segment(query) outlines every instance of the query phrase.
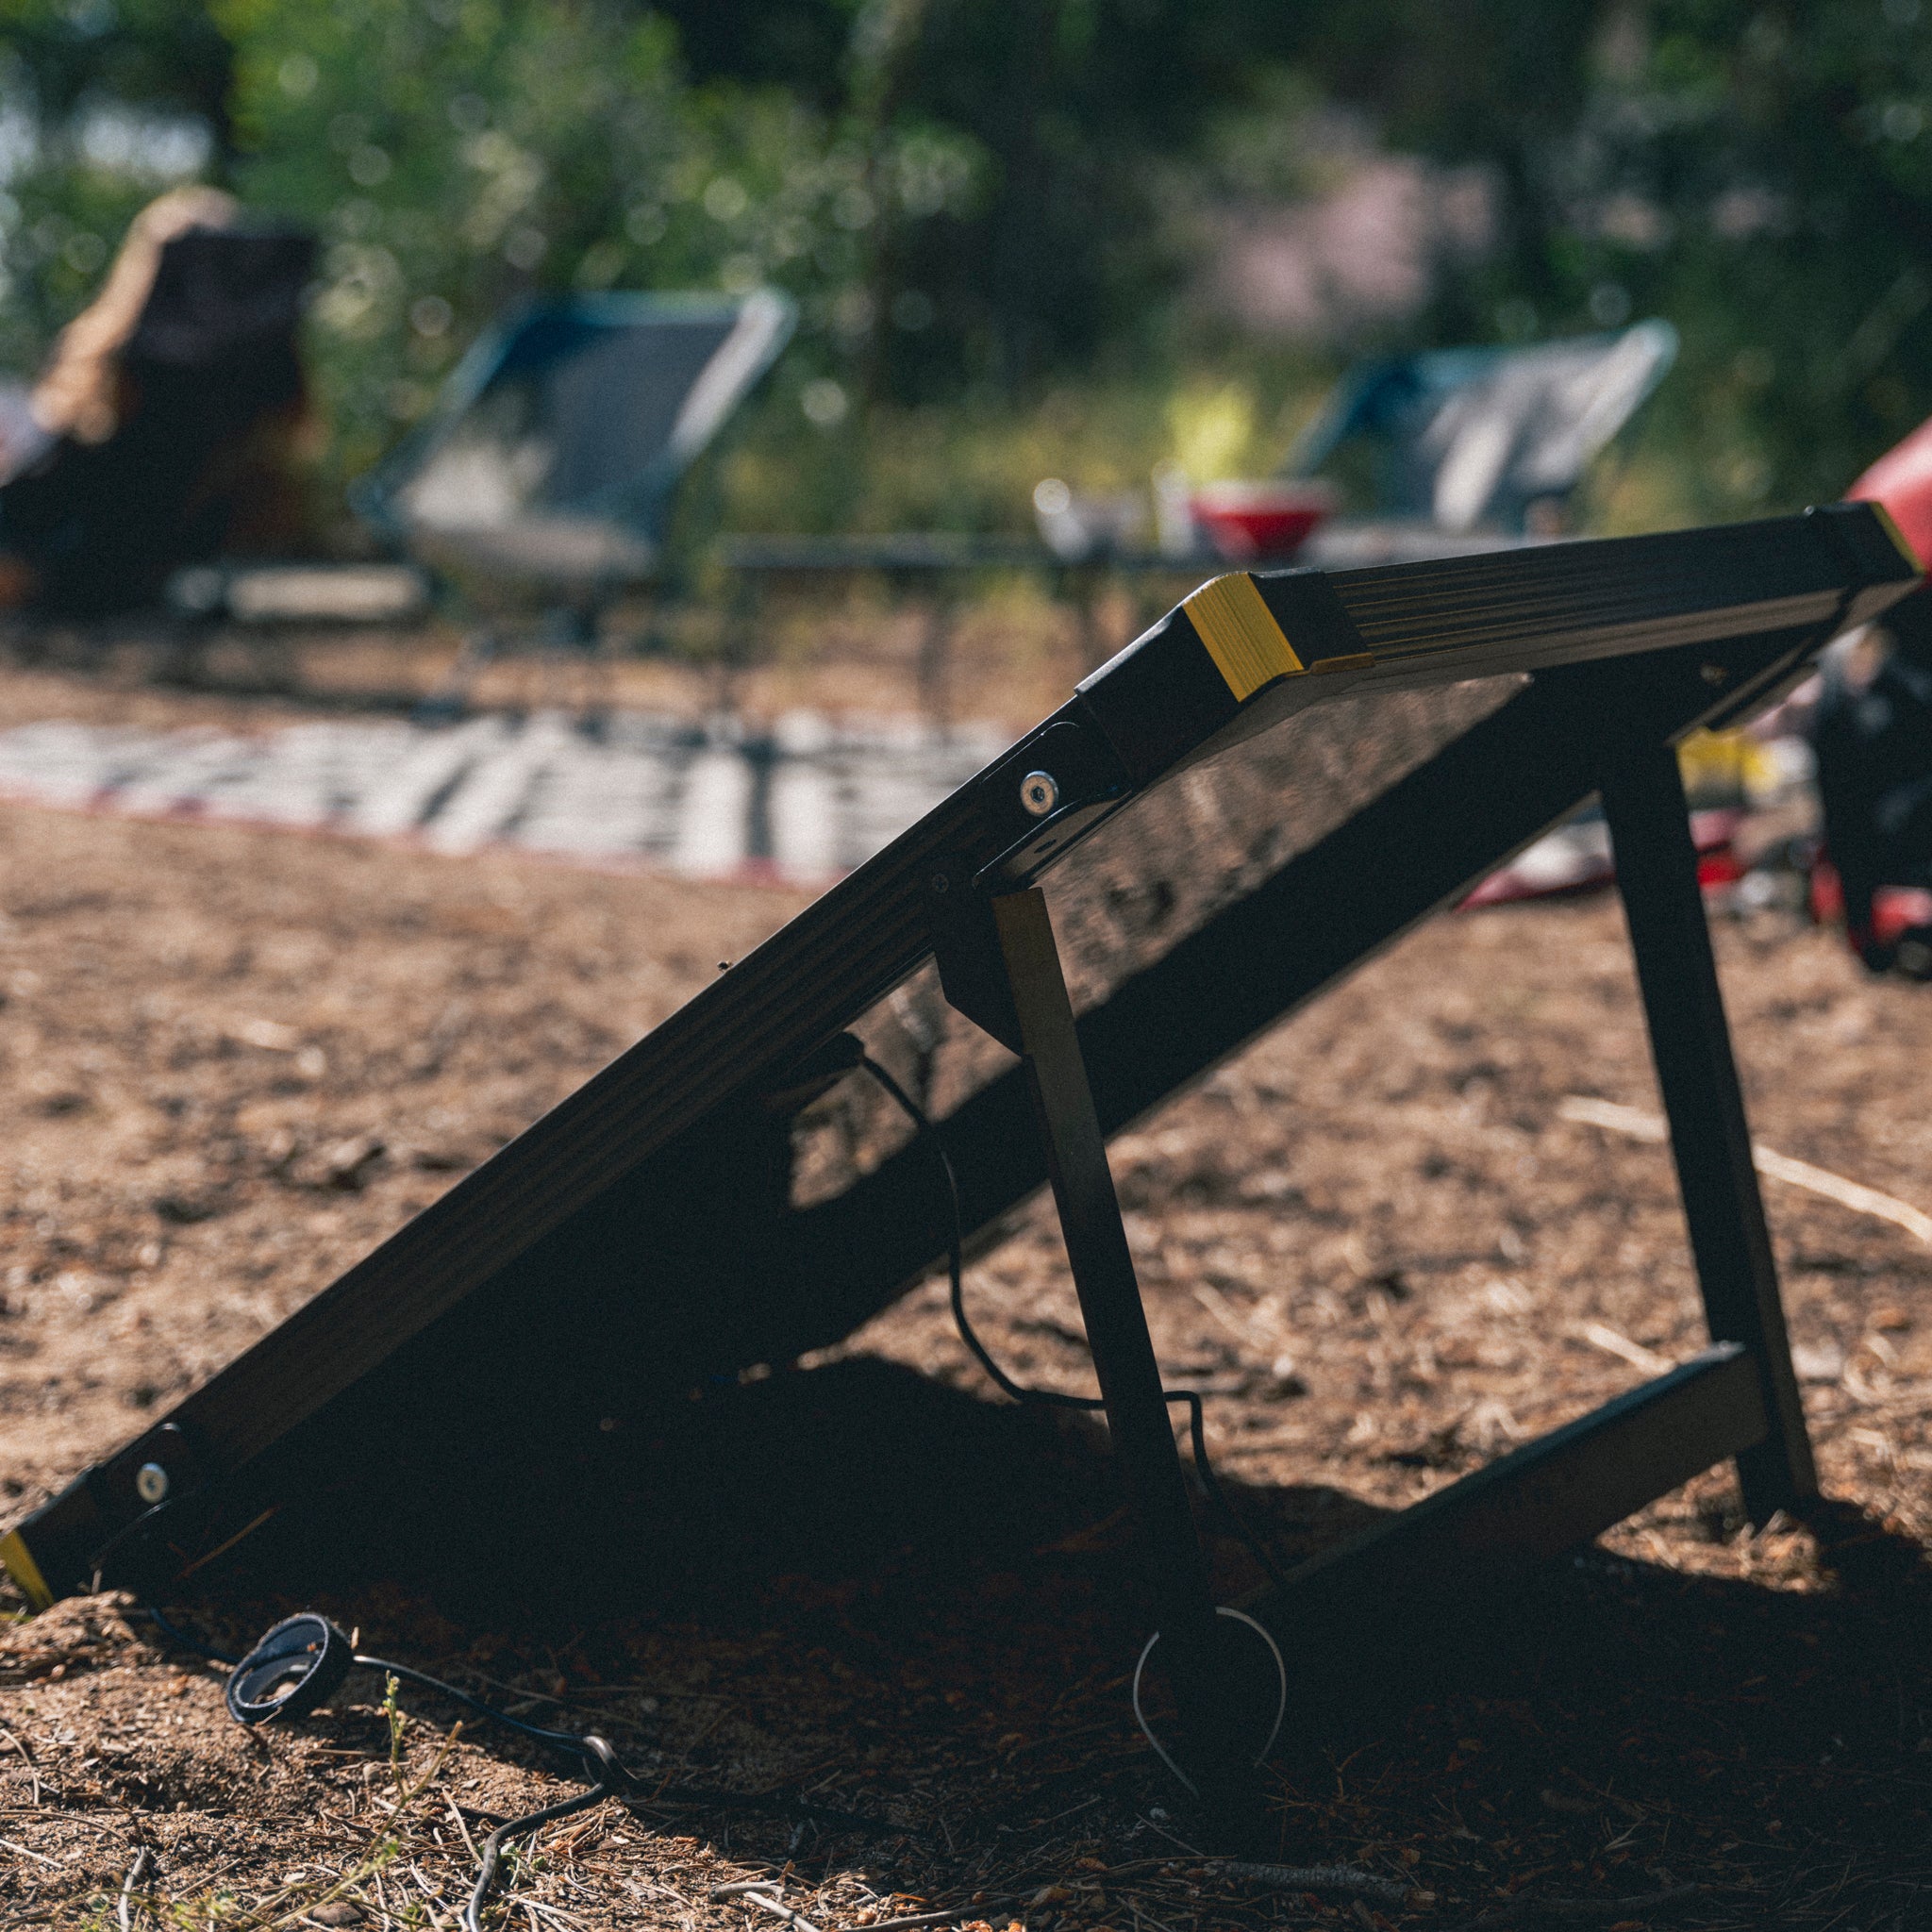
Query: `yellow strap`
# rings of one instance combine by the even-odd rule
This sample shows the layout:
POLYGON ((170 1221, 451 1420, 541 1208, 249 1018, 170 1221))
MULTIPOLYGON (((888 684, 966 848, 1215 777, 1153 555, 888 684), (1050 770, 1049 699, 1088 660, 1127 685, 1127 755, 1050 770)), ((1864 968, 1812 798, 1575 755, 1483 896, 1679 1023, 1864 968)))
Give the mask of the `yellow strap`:
POLYGON ((36 1612, 47 1609, 55 1601, 54 1595, 22 1537, 16 1530, 0 1539, 0 1560, 26 1597, 30 1608, 36 1612))
POLYGON ((1302 673, 1305 667, 1261 596, 1250 574, 1241 573, 1221 576, 1197 589, 1181 606, 1237 701, 1243 702, 1267 684, 1283 675, 1302 673))

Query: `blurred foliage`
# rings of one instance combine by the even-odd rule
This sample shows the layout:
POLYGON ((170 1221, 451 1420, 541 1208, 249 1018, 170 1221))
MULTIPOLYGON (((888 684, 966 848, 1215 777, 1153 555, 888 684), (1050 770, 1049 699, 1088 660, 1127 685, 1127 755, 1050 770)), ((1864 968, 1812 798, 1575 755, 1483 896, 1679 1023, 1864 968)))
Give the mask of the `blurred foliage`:
MULTIPOLYGON (((866 317, 875 231, 915 229, 968 201, 975 185, 971 145, 941 129, 904 125, 879 130, 856 111, 833 116, 776 87, 691 87, 678 64, 675 29, 661 17, 591 0, 340 0, 325 9, 303 0, 213 0, 238 52, 234 114, 242 185, 254 202, 315 222, 327 246, 314 318, 326 413, 337 433, 336 471, 352 475, 421 411, 458 351, 507 300, 531 291, 788 285, 799 293, 823 364, 866 317)), ((809 382, 810 348, 793 372, 793 388, 809 382)))
POLYGON ((89 299, 130 217, 159 190, 187 175, 220 176, 225 167, 232 70, 229 43, 195 0, 0 0, 0 368, 31 369, 58 327, 89 299))
POLYGON ((1008 396, 1097 357, 1115 364, 1174 354, 1183 319, 1173 303, 1189 265, 1186 231, 1172 220, 1176 174, 1198 175, 1224 123, 1259 101, 1274 102, 1304 9, 1258 0, 660 0, 661 10, 678 25, 693 73, 703 79, 784 86, 886 127, 906 123, 954 129, 984 158, 984 191, 953 223, 891 238, 880 252, 872 358, 884 379, 867 384, 868 392, 923 401, 983 383, 1008 396))
POLYGON ((749 420, 724 459, 723 491, 738 528, 821 527, 875 531, 913 529, 989 530, 1026 525, 1032 490, 1041 477, 1058 475, 1097 493, 1146 490, 1152 468, 1180 453, 1197 477, 1264 474, 1276 462, 1307 418, 1331 370, 1327 357, 1299 347, 1249 351, 1238 380, 1217 373, 1152 381, 1131 366, 1036 383, 1020 408, 991 390, 972 389, 941 404, 880 404, 822 430, 779 400, 749 420))
POLYGON ((1439 338, 1559 333, 1656 312, 1680 327, 1684 356, 1644 419, 1643 444, 1669 451, 1685 473, 1676 502, 1683 515, 1729 515, 1839 494, 1864 465, 1932 412, 1932 36, 1922 0, 1335 0, 1307 55, 1335 93, 1374 111, 1391 142, 1447 159, 1481 161, 1494 172, 1503 245, 1446 289, 1426 325, 1439 338))
POLYGON ((1199 0, 0 0, 0 362, 25 370, 92 290, 131 210, 172 178, 202 174, 324 237, 310 362, 330 436, 322 481, 329 500, 419 413, 466 341, 500 305, 529 290, 785 285, 801 299, 806 325, 726 465, 727 512, 746 524, 792 526, 1015 524, 1040 473, 1116 488, 1176 453, 1197 473, 1270 465, 1340 356, 1440 341, 1529 340, 1662 313, 1679 325, 1685 351, 1625 454, 1591 484, 1592 514, 1618 526, 1738 513, 1830 494, 1932 408, 1932 29, 1920 0, 1341 0, 1319 8, 1199 0), (1378 333, 1287 346, 1242 340, 1201 298, 1198 270, 1222 211, 1287 203, 1344 164, 1320 132, 1339 106, 1387 147, 1483 174, 1496 221, 1490 249, 1446 267, 1427 308, 1378 333))

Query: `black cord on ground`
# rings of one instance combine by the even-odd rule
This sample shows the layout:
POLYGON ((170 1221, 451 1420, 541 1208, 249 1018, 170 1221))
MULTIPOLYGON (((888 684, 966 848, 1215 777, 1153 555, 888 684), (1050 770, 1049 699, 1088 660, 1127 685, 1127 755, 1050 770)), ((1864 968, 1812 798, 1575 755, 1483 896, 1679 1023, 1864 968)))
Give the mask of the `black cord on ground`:
POLYGON ((485 1718, 548 1746, 583 1753, 588 1741, 582 1735, 537 1726, 489 1705, 452 1685, 408 1665, 358 1653, 353 1660, 356 1666, 384 1673, 420 1685, 448 1698, 485 1718))
MULTIPOLYGON (((647 1793, 604 1739, 534 1725, 413 1666, 358 1652, 337 1669, 364 1668, 419 1685, 541 1744, 572 1755, 588 1790, 495 1826, 482 1845, 475 1886, 461 1919, 465 1932, 483 1932, 481 1911, 495 1882, 504 1845, 524 1834, 618 1795, 646 1805, 691 1805, 773 1813, 869 1830, 897 1829, 880 1821, 802 1802, 691 1787, 661 1786, 647 1793)), ((956 1173, 938 1128, 892 1074, 867 1054, 858 1061, 901 1109, 936 1155, 951 1210, 948 1253, 951 1312, 961 1340, 996 1387, 1016 1404, 1091 1412, 1105 1409, 1101 1399, 1029 1388, 1015 1381, 988 1350, 966 1313, 963 1287, 963 1223, 956 1173)), ((1165 1402, 1187 1405, 1196 1473, 1213 1507, 1277 1587, 1285 1581, 1280 1567, 1223 1491, 1206 1446, 1204 1403, 1196 1390, 1163 1390, 1165 1402)), ((267 1690, 276 1682, 271 1647, 277 1633, 298 1621, 327 1629, 330 1645, 341 1636, 317 1617, 285 1621, 245 1659, 219 1651, 177 1627, 153 1604, 144 1611, 173 1643, 242 1674, 268 1654, 267 1690)), ((229 1706, 240 1721, 251 1723, 275 1716, 285 1700, 294 1711, 308 1707, 284 1692, 282 1698, 251 1692, 241 1705, 232 1694, 229 1706)), ((285 1661, 299 1689, 305 1650, 286 1652, 285 1661)))
MULTIPOLYGON (((477 1875, 462 1917, 463 1932, 483 1932, 481 1911, 495 1879, 502 1848, 506 1841, 558 1819, 585 1810, 615 1793, 614 1785, 600 1778, 586 1791, 503 1824, 491 1832, 480 1850, 477 1875)), ((586 1769, 593 1762, 588 1750, 585 1755, 586 1769)), ((604 1741, 586 1740, 585 1743, 604 1741)))
MULTIPOLYGON (((542 1743, 579 1752, 585 1740, 577 1734, 537 1726, 487 1704, 452 1684, 406 1664, 357 1652, 352 1657, 352 1666, 380 1672, 422 1686, 446 1697, 483 1717, 542 1743)), ((154 1604, 142 1606, 145 1613, 170 1641, 178 1647, 232 1669, 245 1661, 242 1657, 213 1648, 177 1626, 154 1604)))
POLYGON ((791 1817, 842 1828, 887 1833, 905 1829, 884 1821, 779 1795, 751 1794, 683 1785, 649 1785, 627 1770, 605 1739, 531 1724, 416 1668, 358 1651, 342 1661, 347 1645, 340 1631, 313 1612, 282 1622, 244 1658, 218 1651, 178 1627, 155 1605, 142 1607, 158 1629, 178 1647, 231 1668, 229 1707, 240 1722, 270 1722, 285 1708, 299 1716, 340 1684, 340 1674, 325 1688, 310 1686, 308 1699, 298 1694, 325 1651, 334 1656, 336 1673, 363 1668, 422 1686, 489 1720, 572 1757, 590 1790, 494 1827, 482 1846, 477 1876, 461 1922, 466 1932, 482 1932, 480 1912, 495 1882, 504 1844, 526 1832, 617 1795, 643 1807, 689 1806, 791 1817), (312 1626, 312 1637, 297 1626, 312 1626))
MULTIPOLYGON (((894 1076, 868 1053, 858 1062, 903 1111, 936 1156, 946 1189, 950 1218, 948 1255, 951 1313, 961 1340, 993 1383, 1013 1401, 1024 1406, 1054 1407, 1089 1412, 1104 1410, 1102 1399, 1028 1388, 1015 1381, 991 1354, 975 1331, 966 1311, 963 1290, 963 1218, 956 1172, 937 1126, 894 1076)), ((1203 1399, 1193 1390, 1162 1390, 1167 1404, 1186 1404, 1190 1413, 1190 1432, 1197 1475, 1214 1509, 1276 1587, 1285 1588, 1287 1578, 1271 1552, 1236 1508, 1221 1484, 1206 1446, 1203 1399)))

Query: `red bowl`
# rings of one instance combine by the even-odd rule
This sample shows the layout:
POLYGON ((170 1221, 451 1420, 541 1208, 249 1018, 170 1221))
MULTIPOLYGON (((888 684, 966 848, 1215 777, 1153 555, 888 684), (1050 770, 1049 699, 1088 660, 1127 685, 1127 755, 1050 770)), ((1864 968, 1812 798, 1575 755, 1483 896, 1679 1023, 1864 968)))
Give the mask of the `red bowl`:
POLYGON ((1336 508, 1335 493, 1327 485, 1315 481, 1259 481, 1209 484, 1195 491, 1189 502, 1192 517, 1216 549, 1232 562, 1283 557, 1295 551, 1336 508))

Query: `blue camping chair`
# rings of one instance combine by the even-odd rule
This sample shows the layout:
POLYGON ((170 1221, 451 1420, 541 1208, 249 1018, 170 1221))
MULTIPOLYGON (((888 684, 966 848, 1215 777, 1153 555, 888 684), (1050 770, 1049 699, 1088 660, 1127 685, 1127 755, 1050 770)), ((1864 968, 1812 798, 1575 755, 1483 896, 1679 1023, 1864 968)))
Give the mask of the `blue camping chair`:
MULTIPOLYGON (((488 328, 453 372, 432 414, 350 492, 353 507, 391 541, 475 603, 501 611, 532 604, 544 614, 549 642, 589 647, 612 599, 660 583, 676 486, 784 346, 796 321, 793 304, 771 290, 741 298, 624 293, 535 301, 488 328)), ((497 647, 492 633, 466 645, 458 679, 497 647)))
POLYGON ((1344 444, 1365 438, 1376 451, 1376 515, 1426 522, 1441 529, 1461 533, 1482 526, 1512 533, 1557 521, 1592 459, 1618 433, 1668 372, 1679 341, 1670 324, 1653 319, 1617 332, 1527 346, 1441 350, 1370 363, 1346 375, 1290 452, 1283 474, 1310 476, 1344 444))

